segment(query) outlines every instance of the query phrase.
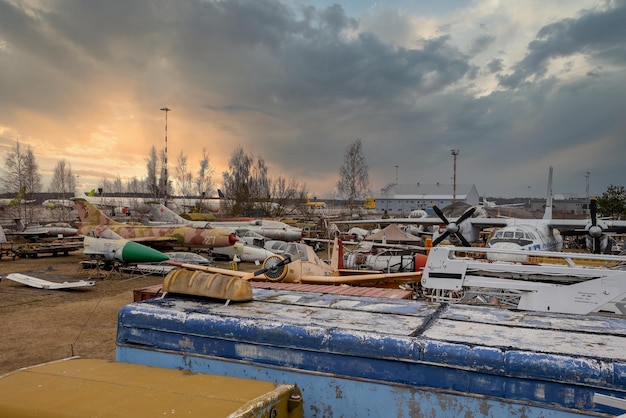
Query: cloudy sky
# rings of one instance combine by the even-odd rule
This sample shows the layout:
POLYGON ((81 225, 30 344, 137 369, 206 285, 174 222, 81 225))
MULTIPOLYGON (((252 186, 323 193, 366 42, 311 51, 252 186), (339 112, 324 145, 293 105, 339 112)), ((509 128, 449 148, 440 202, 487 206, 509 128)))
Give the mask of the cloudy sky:
POLYGON ((85 191, 97 186, 102 178, 127 180, 146 176, 145 160, 152 146, 164 148, 165 105, 172 110, 168 113, 168 169, 172 177, 179 153, 186 154, 191 170, 197 171, 203 147, 207 149, 217 186, 233 152, 237 147, 265 160, 271 177, 295 178, 319 198, 333 197, 347 146, 361 139, 374 195, 388 183, 452 183, 454 165, 451 150, 457 148, 457 184, 475 184, 481 195, 497 197, 545 197, 549 165, 554 166, 554 192, 586 197, 587 181, 591 195, 603 193, 610 184, 626 185, 626 0, 416 1, 246 0, 226 1, 198 0, 0 0, 0 156, 2 162, 17 140, 34 150, 47 189, 56 162, 66 159, 85 191))

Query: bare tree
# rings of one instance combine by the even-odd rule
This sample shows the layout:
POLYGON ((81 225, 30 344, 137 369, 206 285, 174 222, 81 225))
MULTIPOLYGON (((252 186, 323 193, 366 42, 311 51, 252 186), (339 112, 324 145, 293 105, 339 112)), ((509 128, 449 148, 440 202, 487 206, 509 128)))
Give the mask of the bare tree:
POLYGON ((182 150, 177 157, 176 176, 176 180, 178 184, 178 192, 184 197, 189 197, 192 192, 192 183, 193 177, 191 173, 188 168, 187 161, 187 157, 182 150))
POLYGON ((226 199, 223 205, 224 211, 234 216, 249 215, 255 209, 261 210, 269 216, 278 217, 285 215, 290 207, 294 207, 295 202, 303 201, 306 194, 306 186, 293 179, 288 180, 280 175, 277 179, 272 179, 269 175, 269 171, 263 159, 259 157, 255 160, 253 156, 245 153, 242 148, 238 148, 233 153, 229 162, 229 171, 223 173, 223 182, 226 199))
POLYGON ((65 159, 60 159, 57 163, 54 170, 49 189, 50 193, 56 193, 58 198, 64 198, 74 196, 76 189, 76 179, 72 171, 71 164, 67 163, 65 159))
POLYGON ((369 191, 369 179, 368 168, 365 157, 363 153, 361 140, 358 139, 347 147, 344 157, 344 163, 340 170, 340 179, 337 184, 338 193, 348 200, 349 207, 352 207, 357 199, 364 197, 369 191))
POLYGON ((25 183, 27 196, 30 196, 31 199, 34 198, 34 194, 42 191, 42 185, 41 176, 39 172, 39 168, 33 151, 29 146, 26 151, 25 156, 25 176, 26 174, 25 183))
MULTIPOLYGON (((203 148, 202 153, 202 157, 199 163, 199 168, 195 182, 196 194, 202 198, 209 197, 213 194, 214 190, 213 182, 212 177, 214 173, 214 169, 210 165, 209 157, 207 153, 206 148, 203 148)), ((203 212, 205 207, 200 207, 200 211, 203 212)))
POLYGON ((111 192, 119 195, 123 193, 124 191, 123 183, 121 177, 118 175, 111 185, 111 192))
POLYGON ((251 199, 256 202, 261 202, 271 200, 270 191, 270 182, 268 178, 268 170, 264 160, 262 158, 258 157, 255 164, 251 167, 250 180, 249 182, 250 194, 251 199))
MULTIPOLYGON (((6 174, 3 180, 4 189, 8 192, 16 194, 17 201, 21 202, 26 199, 33 199, 35 194, 42 190, 41 177, 38 170, 38 165, 32 150, 29 146, 25 151, 22 148, 18 139, 16 145, 7 155, 5 159, 5 170, 6 174)), ((27 214, 26 207, 24 207, 24 220, 26 224, 33 215, 33 209, 31 205, 27 214)), ((17 216, 22 217, 22 215, 17 216)))
POLYGON ((18 194, 23 189, 25 194, 25 169, 26 171, 25 154, 21 147, 19 140, 17 140, 14 148, 6 155, 5 162, 5 175, 3 178, 3 187, 5 192, 18 194))
POLYGON ((159 189, 159 179, 157 175, 159 171, 160 167, 156 149, 153 145, 150 150, 150 154, 146 159, 147 176, 146 180, 148 192, 151 196, 151 197, 156 199, 160 196, 159 189))
POLYGON ((133 177, 133 178, 128 179, 125 189, 127 193, 134 195, 145 193, 145 182, 136 178, 137 177, 133 177))
POLYGON ((301 184, 292 178, 288 181, 285 177, 279 176, 278 178, 269 182, 271 191, 270 190, 271 200, 262 204, 261 208, 272 217, 281 217, 287 214, 289 208, 294 206, 296 202, 304 201, 307 193, 306 186, 307 185, 301 184))
POLYGON ((223 172, 223 177, 224 193, 227 199, 224 204, 224 210, 234 216, 240 216, 249 214, 253 208, 253 202, 251 201, 250 184, 250 175, 253 159, 252 155, 247 155, 241 147, 238 147, 233 153, 229 161, 229 171, 223 172))

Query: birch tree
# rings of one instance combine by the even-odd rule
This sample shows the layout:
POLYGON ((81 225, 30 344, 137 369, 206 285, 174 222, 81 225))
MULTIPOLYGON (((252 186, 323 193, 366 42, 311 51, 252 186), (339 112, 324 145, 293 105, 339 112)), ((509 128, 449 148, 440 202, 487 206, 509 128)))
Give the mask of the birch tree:
POLYGON ((337 189, 339 194, 348 200, 349 207, 353 206, 356 200, 365 197, 369 190, 369 172, 365 157, 363 152, 361 139, 358 139, 347 147, 344 157, 344 162, 339 173, 340 179, 337 184, 337 189))

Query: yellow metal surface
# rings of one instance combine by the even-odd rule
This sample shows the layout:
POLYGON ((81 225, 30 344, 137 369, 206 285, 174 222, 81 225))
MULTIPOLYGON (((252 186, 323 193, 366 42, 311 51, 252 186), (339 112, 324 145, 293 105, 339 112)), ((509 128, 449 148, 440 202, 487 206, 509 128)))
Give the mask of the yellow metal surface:
POLYGON ((210 273, 199 271, 194 271, 183 269, 171 271, 165 278, 163 286, 163 291, 167 292, 199 296, 235 301, 249 301, 253 299, 252 290, 250 283, 236 276, 229 276, 218 273, 210 273))
POLYGON ((188 372, 124 363, 110 362, 102 360, 74 358, 19 370, 0 377, 0 416, 15 417, 35 416, 40 417, 141 417, 172 416, 294 418, 302 416, 302 399, 299 389, 293 385, 279 385, 268 382, 188 372))

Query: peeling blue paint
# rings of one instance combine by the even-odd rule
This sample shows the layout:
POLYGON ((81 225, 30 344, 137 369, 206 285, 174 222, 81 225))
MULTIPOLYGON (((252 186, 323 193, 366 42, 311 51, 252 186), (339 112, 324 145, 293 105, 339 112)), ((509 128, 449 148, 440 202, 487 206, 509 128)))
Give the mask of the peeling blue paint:
MULTIPOLYGON (((349 399, 355 381, 374 389, 381 403, 389 403, 392 391, 398 415, 415 407, 415 393, 436 403, 452 402, 460 415, 485 416, 484 410, 501 411, 505 404, 519 412, 522 407, 534 411, 526 416, 569 416, 573 414, 601 413, 614 414, 620 412, 592 403, 595 392, 626 398, 626 319, 622 317, 584 316, 517 312, 488 307, 443 306, 405 300, 392 301, 336 295, 302 294, 256 288, 254 301, 226 306, 217 302, 171 298, 127 305, 119 313, 117 344, 117 361, 142 362, 152 359, 154 365, 212 373, 218 368, 222 373, 262 379, 281 379, 287 376, 310 393, 303 392, 305 402, 330 402, 319 391, 326 390, 330 378, 338 380, 336 388, 342 399, 349 399), (455 401, 468 396, 467 406, 455 401)), ((328 407, 347 408, 346 400, 335 399, 328 407)), ((361 413, 373 410, 369 402, 367 407, 361 413)), ((311 410, 309 416, 322 416, 311 410)))

